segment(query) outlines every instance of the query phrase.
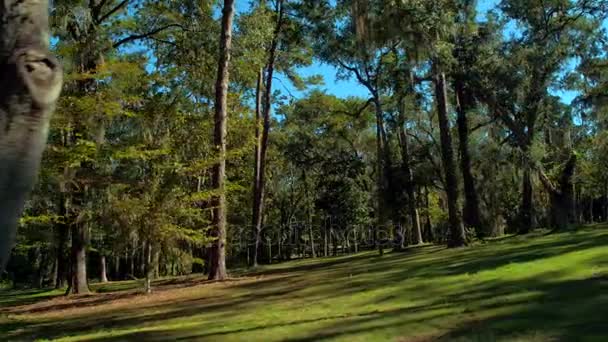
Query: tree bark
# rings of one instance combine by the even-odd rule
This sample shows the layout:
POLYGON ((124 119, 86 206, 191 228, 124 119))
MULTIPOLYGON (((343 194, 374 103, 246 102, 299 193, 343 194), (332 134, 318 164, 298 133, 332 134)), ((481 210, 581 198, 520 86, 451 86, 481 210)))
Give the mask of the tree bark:
POLYGON ((448 114, 448 102, 446 78, 444 73, 438 69, 438 65, 435 65, 435 92, 438 110, 438 118, 440 131, 442 158, 445 173, 447 201, 449 218, 449 232, 448 247, 458 247, 466 245, 466 236, 458 208, 458 187, 456 175, 456 169, 454 164, 452 144, 448 114))
MULTIPOLYGON (((68 262, 69 259, 66 256, 66 251, 69 232, 69 228, 65 222, 60 222, 55 226, 56 236, 56 269, 57 269, 56 273, 55 288, 58 289, 65 287, 67 278, 68 262)), ((60 204, 59 213, 67 221, 67 212, 69 203, 66 198, 63 198, 63 193, 60 204)))
POLYGON ((312 228, 313 222, 313 215, 312 211, 313 211, 312 205, 313 205, 311 196, 310 195, 309 188, 307 180, 307 174, 305 169, 302 172, 305 189, 307 210, 307 222, 311 251, 311 257, 316 259, 316 253, 314 240, 313 227, 312 228))
POLYGON ((255 122, 255 154, 253 197, 252 227, 254 228, 254 246, 253 251, 252 266, 257 267, 258 263, 258 252, 261 240, 261 231, 262 225, 261 206, 262 194, 259 189, 260 183, 261 155, 261 136, 260 131, 262 111, 263 76, 264 76, 262 67, 259 71, 256 90, 256 104, 255 113, 256 117, 255 122))
POLYGON ((464 185, 465 203, 463 213, 463 220, 466 226, 474 228, 478 237, 484 237, 488 234, 484 229, 481 220, 479 205, 479 197, 475 185, 474 178, 472 172, 471 159, 469 149, 469 132, 467 112, 472 106, 472 102, 470 97, 465 91, 463 82, 460 80, 456 80, 455 85, 457 105, 457 120, 459 140, 460 164, 464 185))
POLYGON ((270 47, 266 73, 265 88, 263 95, 263 105, 262 109, 263 121, 263 127, 260 144, 259 159, 255 166, 260 168, 255 172, 258 179, 254 193, 254 208, 253 208, 255 224, 256 244, 253 257, 253 266, 257 265, 258 261, 259 248, 259 244, 262 227, 262 221, 264 206, 265 179, 266 157, 268 145, 268 140, 270 128, 270 119, 271 103, 272 87, 277 47, 283 24, 283 17, 284 13, 283 6, 283 0, 278 0, 276 7, 277 20, 272 42, 270 47))
POLYGON ((106 283, 108 282, 106 264, 106 259, 105 255, 101 255, 100 258, 100 282, 102 283, 106 283))
POLYGON ((152 244, 149 240, 145 245, 144 254, 144 258, 143 256, 145 268, 144 292, 149 295, 152 291, 151 285, 151 281, 153 277, 154 270, 152 266, 152 244))
POLYGON ((387 176, 387 171, 388 167, 387 162, 387 156, 391 154, 388 150, 388 146, 384 126, 384 113, 378 92, 372 91, 376 115, 376 145, 377 155, 376 170, 377 174, 376 178, 377 184, 377 218, 376 227, 374 233, 374 242, 375 246, 378 250, 380 255, 384 255, 383 244, 378 233, 387 225, 385 195, 387 176))
POLYGON ((115 255, 114 260, 114 272, 113 279, 116 280, 120 280, 120 257, 117 255, 115 255))
POLYGON ((324 240, 323 239, 324 245, 324 257, 328 257, 329 253, 328 252, 329 247, 328 236, 327 227, 327 223, 325 220, 324 225, 324 236, 323 234, 324 240))
MULTIPOLYGON (((421 229, 420 220, 415 193, 416 192, 411 165, 409 146, 406 123, 405 104, 401 103, 399 107, 399 115, 398 130, 402 159, 402 167, 406 180, 405 186, 408 199, 408 211, 412 222, 413 244, 424 244, 421 229)), ((413 87, 414 85, 412 81, 413 76, 411 72, 409 73, 410 85, 410 92, 413 92, 413 87)))
POLYGON ((209 264, 209 280, 223 280, 227 278, 226 263, 225 259, 226 255, 226 205, 225 182, 226 152, 227 118, 227 101, 229 77, 229 64, 231 56, 232 32, 232 28, 234 13, 234 0, 224 0, 224 4, 222 18, 222 27, 220 41, 220 48, 216 86, 215 113, 214 144, 218 150, 217 153, 219 160, 213 167, 213 188, 219 192, 214 198, 213 221, 213 228, 211 234, 214 240, 210 249, 209 264))
POLYGON ((435 239, 433 232, 432 219, 431 221, 430 210, 430 193, 427 186, 425 185, 424 189, 425 197, 425 202, 424 200, 425 208, 425 219, 426 217, 425 227, 427 231, 427 241, 429 241, 433 242, 435 239))
POLYGON ((604 187, 604 216, 603 220, 604 222, 608 221, 608 182, 604 187))
POLYGON ((521 234, 526 234, 532 231, 534 227, 534 212, 533 191, 531 175, 531 170, 529 165, 525 165, 524 167, 522 183, 522 199, 520 211, 521 220, 519 232, 521 234))
POLYGON ((573 153, 565 165, 560 176, 557 187, 551 182, 542 169, 539 169, 539 177, 549 194, 551 207, 550 210, 550 224, 554 229, 561 230, 566 229, 569 224, 573 223, 575 219, 574 206, 574 189, 572 181, 577 159, 576 154, 573 153))
POLYGON ((87 279, 86 256, 87 235, 86 228, 81 224, 76 223, 71 226, 72 242, 72 249, 71 285, 67 294, 86 294, 90 292, 88 286, 87 279))
POLYGON ((49 52, 48 0, 6 0, 0 7, 0 124, 3 130, 0 140, 0 228, 0 273, 3 272, 15 239, 17 223, 22 212, 25 200, 35 181, 47 136, 50 119, 62 86, 62 70, 58 62, 49 52))

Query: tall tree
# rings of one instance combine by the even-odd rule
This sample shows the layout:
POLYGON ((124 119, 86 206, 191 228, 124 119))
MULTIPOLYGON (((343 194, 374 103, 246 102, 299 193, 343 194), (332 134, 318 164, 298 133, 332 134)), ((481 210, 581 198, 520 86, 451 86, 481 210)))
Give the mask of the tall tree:
POLYGON ((522 183, 519 232, 524 234, 530 232, 535 226, 535 218, 537 213, 535 209, 533 180, 532 175, 536 164, 532 151, 542 133, 539 123, 545 114, 544 109, 550 97, 549 91, 561 68, 575 56, 594 44, 594 38, 604 16, 605 0, 577 1, 572 0, 550 1, 529 1, 503 0, 500 6, 508 19, 516 21, 522 28, 521 37, 513 37, 498 54, 500 62, 493 65, 487 65, 485 72, 490 75, 478 95, 490 107, 494 114, 510 132, 512 142, 522 154, 522 183))
POLYGON ((479 39, 476 39, 478 34, 478 26, 475 20, 477 14, 476 7, 477 3, 473 0, 464 0, 459 2, 458 11, 456 16, 457 32, 454 41, 454 53, 456 60, 456 69, 453 76, 453 84, 456 100, 456 104, 458 136, 458 149, 460 156, 460 165, 463 181, 465 202, 463 212, 463 220, 466 226, 474 228, 480 238, 486 234, 482 224, 479 202, 479 198, 472 170, 472 163, 469 142, 470 129, 469 124, 469 113, 476 104, 467 78, 475 77, 472 67, 479 51, 479 39))
POLYGON ((217 163, 213 167, 213 188, 218 192, 213 198, 213 228, 211 234, 215 239, 209 251, 209 280, 223 280, 227 278, 226 263, 226 190, 225 186, 226 170, 226 142, 228 113, 227 112, 227 104, 229 77, 229 64, 231 56, 232 36, 232 29, 234 13, 234 0, 225 0, 222 12, 222 18, 220 42, 217 76, 215 91, 214 143, 218 159, 217 163))
POLYGON ((263 219, 264 197, 266 158, 268 147, 268 139, 270 128, 270 118, 272 94, 272 85, 274 77, 277 49, 281 37, 283 24, 284 8, 284 0, 277 0, 275 9, 276 23, 274 33, 270 47, 267 61, 262 104, 262 112, 263 122, 261 135, 259 141, 256 141, 259 152, 256 149, 255 180, 254 178, 253 222, 255 238, 255 243, 252 264, 257 267, 258 261, 259 247, 261 240, 262 223, 263 219))
POLYGON ((437 103, 437 112, 439 124, 442 160, 444 169, 450 231, 448 243, 449 247, 458 247, 466 244, 466 239, 464 227, 460 217, 460 213, 458 207, 458 187, 456 175, 456 168, 454 163, 452 142, 448 112, 448 94, 446 78, 445 74, 439 61, 435 61, 433 67, 435 90, 435 96, 437 103))

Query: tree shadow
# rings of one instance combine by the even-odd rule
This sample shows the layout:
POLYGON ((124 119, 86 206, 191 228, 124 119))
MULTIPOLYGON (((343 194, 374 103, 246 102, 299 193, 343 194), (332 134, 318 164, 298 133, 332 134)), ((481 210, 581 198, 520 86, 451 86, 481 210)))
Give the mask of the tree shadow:
MULTIPOLYGON (((160 293, 185 288, 192 289, 192 296, 162 298, 162 295, 149 302, 137 298, 140 294, 127 291, 96 295, 82 301, 84 311, 63 320, 57 318, 26 322, 0 321, 0 330, 8 339, 21 340, 75 336, 108 329, 116 329, 117 334, 97 337, 96 341, 118 341, 142 339, 146 341, 185 340, 221 340, 229 335, 247 335, 255 339, 257 333, 268 330, 296 327, 299 333, 285 338, 289 341, 315 341, 347 337, 378 331, 389 331, 391 336, 421 336, 430 340, 450 341, 485 335, 508 339, 519 334, 543 332, 569 340, 575 340, 586 333, 607 336, 608 328, 602 326, 602 318, 608 317, 608 280, 600 276, 588 279, 559 281, 559 271, 544 272, 535 277, 518 280, 493 279, 457 289, 429 288, 425 282, 407 282, 413 278, 425 279, 427 283, 443 277, 470 274, 495 269, 504 265, 560 256, 567 253, 608 245, 608 231, 595 231, 582 234, 571 232, 549 235, 521 244, 521 240, 511 239, 469 248, 450 250, 435 246, 427 246, 404 252, 386 254, 381 257, 371 253, 306 263, 251 273, 247 281, 235 280, 221 285, 220 291, 196 293, 197 286, 206 286, 211 283, 199 277, 159 280, 155 290, 160 293), (296 299, 320 303, 327 300, 348 301, 352 296, 364 291, 382 289, 396 284, 390 289, 370 298, 369 306, 336 315, 330 312, 327 316, 291 320, 287 317, 268 323, 257 320, 223 328, 221 323, 245 312, 251 313, 296 299), (150 329, 174 318, 196 323, 169 329, 150 329), (421 300, 403 304, 398 301, 402 293, 417 295, 421 300), (113 306, 112 302, 132 299, 135 304, 130 306, 113 306), (419 326, 419 331, 401 331, 406 326, 419 326), (374 309, 391 302, 396 307, 380 310, 374 309), (121 333, 121 329, 143 328, 143 331, 121 333), (441 332, 424 337, 428 331, 441 332), (518 296, 520 292, 531 295, 518 296)), ((39 312, 17 307, 15 313, 42 313, 73 308, 75 303, 58 303, 66 306, 49 306, 39 312)), ((608 265, 608 254, 605 260, 594 260, 593 265, 608 265)))

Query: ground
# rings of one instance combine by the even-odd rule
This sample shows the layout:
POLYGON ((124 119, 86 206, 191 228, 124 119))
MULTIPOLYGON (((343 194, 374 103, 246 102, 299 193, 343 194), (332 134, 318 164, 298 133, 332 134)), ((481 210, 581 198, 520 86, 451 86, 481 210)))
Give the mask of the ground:
POLYGON ((149 296, 139 293, 138 282, 119 282, 93 286, 97 294, 67 300, 59 292, 37 290, 0 292, 0 340, 121 341, 379 341, 608 341, 608 226, 589 226, 577 230, 556 234, 540 232, 527 236, 507 237, 466 248, 450 250, 440 246, 427 246, 381 255, 370 252, 349 256, 292 262, 264 268, 222 283, 211 283, 198 276, 157 280, 155 293, 149 296))

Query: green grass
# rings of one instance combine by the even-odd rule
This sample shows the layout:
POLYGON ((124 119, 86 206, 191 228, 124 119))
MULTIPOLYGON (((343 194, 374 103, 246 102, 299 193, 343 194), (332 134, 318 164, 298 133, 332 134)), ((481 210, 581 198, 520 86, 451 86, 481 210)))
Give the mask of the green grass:
POLYGON ((144 296, 133 290, 138 282, 121 282, 96 287, 101 294, 75 299, 52 298, 58 292, 0 292, 0 340, 121 341, 200 341, 398 341, 608 341, 608 228, 594 225, 577 231, 546 235, 539 233, 524 237, 510 237, 463 249, 450 250, 434 245, 379 256, 370 252, 356 255, 316 260, 304 260, 262 268, 254 274, 224 283, 209 283, 196 276, 156 281, 157 291, 151 296, 144 296))

